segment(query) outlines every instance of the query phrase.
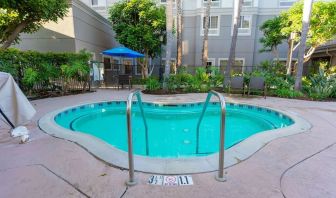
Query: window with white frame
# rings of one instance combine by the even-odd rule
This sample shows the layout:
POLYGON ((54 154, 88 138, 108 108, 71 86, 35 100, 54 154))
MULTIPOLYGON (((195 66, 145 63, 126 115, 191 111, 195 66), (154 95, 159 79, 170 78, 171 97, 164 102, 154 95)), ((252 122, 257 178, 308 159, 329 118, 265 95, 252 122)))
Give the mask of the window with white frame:
MULTIPOLYGON (((219 16, 210 16, 209 19, 209 30, 208 34, 209 36, 213 35, 214 36, 218 36, 219 34, 219 16)), ((201 35, 204 35, 205 23, 205 18, 206 17, 202 16, 202 20, 201 22, 202 26, 201 31, 201 35)))
POLYGON ((112 70, 117 71, 121 70, 120 69, 120 61, 121 60, 112 58, 112 70))
POLYGON ((208 57, 207 64, 206 66, 210 66, 211 67, 212 66, 216 66, 216 63, 215 58, 209 58, 208 57))
MULTIPOLYGON (((176 68, 176 58, 171 58, 170 61, 170 71, 173 72, 174 72, 174 71, 176 68)), ((162 65, 164 65, 165 67, 166 62, 166 58, 162 58, 162 65)))
MULTIPOLYGON (((275 58, 274 57, 273 62, 277 62, 282 65, 285 66, 286 66, 287 60, 287 58, 278 58, 280 59, 275 58)), ((292 62, 291 64, 293 67, 298 60, 297 58, 292 58, 292 62)))
POLYGON ((296 2, 298 1, 296 0, 279 0, 279 7, 290 7, 296 2))
MULTIPOLYGON (((161 5, 162 4, 166 4, 167 2, 167 0, 160 0, 161 5)), ((173 8, 176 8, 176 0, 173 0, 173 8)))
POLYGON ((91 6, 93 7, 102 6, 106 6, 106 1, 104 0, 91 0, 91 6))
MULTIPOLYGON (((220 7, 220 0, 211 0, 211 7, 216 7, 216 8, 220 7)), ((208 2, 208 0, 203 0, 203 6, 206 7, 208 2)))
POLYGON ((246 7, 252 7, 253 3, 253 0, 243 0, 243 6, 246 7))
MULTIPOLYGON (((231 68, 231 71, 233 71, 233 73, 241 73, 245 71, 245 59, 243 58, 235 58, 235 60, 234 64, 231 68)), ((228 64, 228 58, 220 58, 219 61, 219 65, 221 69, 221 72, 226 71, 226 68, 228 64)))
MULTIPOLYGON (((162 4, 166 4, 167 2, 167 0, 162 0, 160 1, 162 4)), ((177 2, 175 1, 177 0, 173 0, 173 3, 177 2)))
POLYGON ((240 20, 238 26, 238 34, 241 35, 250 35, 251 33, 251 22, 252 17, 250 16, 240 16, 240 20))
POLYGON ((136 74, 137 75, 141 75, 142 73, 142 66, 138 64, 136 67, 135 75, 136 74))

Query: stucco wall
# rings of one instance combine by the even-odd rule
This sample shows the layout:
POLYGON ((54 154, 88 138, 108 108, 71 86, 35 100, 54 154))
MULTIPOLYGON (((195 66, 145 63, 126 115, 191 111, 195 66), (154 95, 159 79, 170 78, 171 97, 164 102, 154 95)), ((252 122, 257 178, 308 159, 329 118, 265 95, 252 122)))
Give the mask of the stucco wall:
POLYGON ((111 26, 107 19, 98 14, 85 4, 78 0, 73 0, 70 4, 69 10, 67 15, 63 20, 59 20, 57 23, 51 22, 46 24, 37 32, 33 34, 22 34, 20 44, 13 46, 25 50, 35 50, 44 52, 49 51, 55 51, 59 52, 64 51, 77 52, 83 49, 85 49, 95 54, 95 59, 101 61, 101 51, 114 47, 116 44, 114 40, 114 34, 111 26))
POLYGON ((75 39, 76 51, 78 51, 85 48, 89 51, 93 52, 95 54, 96 60, 102 60, 100 53, 104 50, 109 49, 115 46, 116 44, 113 31, 109 21, 100 15, 95 12, 90 8, 81 2, 79 1, 73 1, 73 8, 74 18, 73 16, 75 35, 75 39))

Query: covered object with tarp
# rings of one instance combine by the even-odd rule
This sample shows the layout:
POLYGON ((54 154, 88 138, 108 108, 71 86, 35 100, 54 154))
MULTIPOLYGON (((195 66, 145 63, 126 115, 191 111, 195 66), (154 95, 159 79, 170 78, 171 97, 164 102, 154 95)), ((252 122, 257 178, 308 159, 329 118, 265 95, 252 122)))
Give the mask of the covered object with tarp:
POLYGON ((3 115, 1 115, 13 128, 27 124, 33 117, 35 115, 36 111, 30 103, 19 87, 16 83, 12 76, 8 73, 0 72, 0 113, 3 115))

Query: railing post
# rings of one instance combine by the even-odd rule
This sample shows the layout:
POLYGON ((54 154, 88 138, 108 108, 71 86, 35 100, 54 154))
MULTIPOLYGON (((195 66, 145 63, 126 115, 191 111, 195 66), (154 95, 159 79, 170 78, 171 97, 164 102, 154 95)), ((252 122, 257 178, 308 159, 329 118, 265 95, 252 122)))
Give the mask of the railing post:
POLYGON ((133 186, 137 184, 137 183, 134 176, 134 157, 133 150, 132 131, 131 111, 132 109, 132 101, 135 94, 139 103, 140 110, 142 115, 145 127, 146 147, 146 152, 147 156, 149 154, 148 141, 148 128, 146 120, 144 114, 144 112, 142 104, 141 95, 140 96, 141 91, 140 89, 136 89, 129 94, 127 101, 127 106, 126 110, 127 118, 128 140, 128 152, 129 172, 129 180, 125 183, 129 186, 133 186))
POLYGON ((129 171, 129 180, 125 183, 129 186, 133 186, 137 184, 134 177, 134 166, 133 149, 132 132, 131 113, 132 100, 134 93, 131 93, 128 98, 127 103, 127 107, 126 111, 127 115, 127 119, 128 137, 128 153, 129 171))
POLYGON ((219 147, 220 145, 219 152, 219 166, 218 175, 216 175, 216 180, 221 182, 225 182, 226 180, 226 178, 224 174, 224 166, 225 146, 224 148, 225 142, 225 122, 226 110, 224 98, 223 96, 219 96, 221 105, 221 109, 220 130, 220 136, 219 147))
POLYGON ((220 102, 221 108, 220 131, 219 150, 219 162, 218 175, 215 177, 217 181, 224 182, 226 181, 226 178, 224 174, 224 158, 225 152, 224 148, 225 138, 225 124, 226 106, 224 96, 219 93, 215 91, 211 90, 208 94, 205 102, 203 108, 202 112, 197 125, 196 144, 196 152, 198 155, 199 151, 199 141, 200 125, 207 107, 212 95, 213 95, 217 96, 220 102))

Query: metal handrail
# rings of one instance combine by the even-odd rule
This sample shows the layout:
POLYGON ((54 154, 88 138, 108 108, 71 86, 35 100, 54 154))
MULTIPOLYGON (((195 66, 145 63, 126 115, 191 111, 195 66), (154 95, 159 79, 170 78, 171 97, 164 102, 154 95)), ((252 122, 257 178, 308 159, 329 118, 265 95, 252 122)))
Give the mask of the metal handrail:
POLYGON ((213 95, 217 96, 220 102, 221 108, 220 130, 219 153, 219 162, 218 175, 216 175, 216 180, 223 182, 227 180, 226 179, 224 175, 224 153, 225 133, 225 123, 226 107, 225 100, 223 95, 215 91, 211 90, 208 94, 204 104, 202 112, 197 125, 196 144, 196 154, 200 153, 199 152, 199 143, 200 125, 203 118, 209 102, 212 96, 213 95))
POLYGON ((144 123, 145 127, 146 147, 146 152, 147 156, 149 154, 148 141, 148 128, 146 120, 144 114, 141 97, 141 90, 139 89, 134 89, 129 95, 127 101, 127 112, 126 110, 127 118, 128 138, 128 151, 129 171, 129 180, 125 183, 129 186, 137 185, 136 184, 137 182, 135 181, 134 174, 134 162, 132 134, 132 127, 131 116, 132 102, 134 95, 136 96, 138 101, 141 113, 144 123))

